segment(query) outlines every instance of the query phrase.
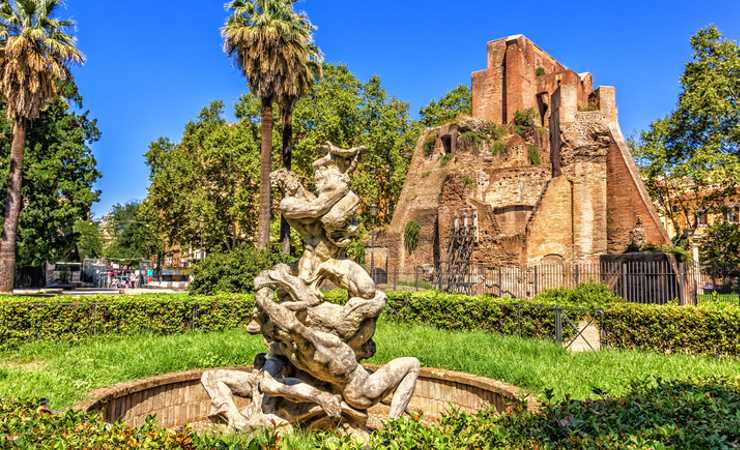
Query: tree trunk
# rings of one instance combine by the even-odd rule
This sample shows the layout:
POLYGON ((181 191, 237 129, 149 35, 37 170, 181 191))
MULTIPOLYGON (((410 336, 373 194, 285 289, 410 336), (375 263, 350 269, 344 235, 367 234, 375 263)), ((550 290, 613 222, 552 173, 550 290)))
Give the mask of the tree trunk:
MULTIPOLYGON (((292 115, 294 102, 290 101, 283 107, 281 112, 282 132, 282 160, 283 168, 291 171, 292 165, 293 139, 292 115)), ((282 248, 283 254, 291 255, 290 231, 290 227, 286 219, 281 217, 280 232, 280 239, 282 243, 282 248)))
POLYGON ((22 203, 21 193, 22 175, 26 131, 27 123, 22 119, 16 119, 13 130, 13 139, 11 147, 10 170, 5 207, 2 241, 0 243, 0 293, 11 293, 14 286, 17 230, 22 203))
POLYGON ((261 117, 261 146, 260 161, 261 165, 260 176, 260 210, 257 245, 255 246, 260 250, 267 250, 269 246, 270 238, 271 206, 271 185, 270 180, 272 149, 272 130, 273 124, 272 97, 262 98, 261 117))

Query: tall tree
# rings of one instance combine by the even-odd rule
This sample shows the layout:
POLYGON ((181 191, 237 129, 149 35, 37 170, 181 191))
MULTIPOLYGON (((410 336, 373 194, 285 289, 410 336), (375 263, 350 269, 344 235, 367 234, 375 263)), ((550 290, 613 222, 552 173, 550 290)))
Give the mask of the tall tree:
POLYGON ((296 68, 296 61, 308 61, 310 49, 312 28, 305 15, 297 14, 293 8, 294 0, 232 0, 227 6, 231 13, 222 31, 224 42, 224 49, 229 56, 234 58, 245 76, 251 91, 261 100, 260 205, 259 230, 257 245, 259 249, 265 249, 269 246, 271 211, 271 188, 269 178, 272 160, 273 103, 278 100, 280 95, 288 95, 296 92, 297 85, 288 88, 289 80, 302 75, 292 73, 296 68))
MULTIPOLYGON (((100 176, 91 146, 100 136, 96 121, 89 117, 89 112, 78 112, 82 106, 82 100, 72 83, 64 83, 60 94, 63 98, 56 98, 30 126, 27 134, 22 185, 23 206, 18 223, 16 260, 18 267, 39 267, 46 261, 74 260, 85 255, 80 253, 78 243, 82 236, 75 224, 79 221, 90 222, 92 205, 99 197, 99 192, 93 187, 100 176)), ((11 153, 11 122, 6 118, 4 107, 0 104, 0 167, 8 167, 11 153)), ((5 191, 7 180, 3 177, 0 181, 0 191, 5 191)), ((0 210, 4 207, 5 198, 0 198, 0 210)))
POLYGON ((7 117, 13 124, 13 140, 11 145, 10 172, 8 180, 2 239, 0 243, 0 292, 10 292, 13 288, 16 259, 17 231, 21 208, 21 192, 23 163, 27 128, 32 120, 37 118, 50 101, 57 97, 59 82, 72 79, 68 67, 70 63, 84 64, 84 57, 76 47, 75 39, 69 32, 74 25, 72 21, 54 18, 61 0, 0 0, 0 93, 5 104, 7 117))
MULTIPOLYGON (((282 132, 282 147, 281 156, 283 168, 290 170, 292 166, 293 138, 293 112, 297 101, 308 93, 314 83, 321 75, 321 61, 322 57, 318 48, 312 41, 311 32, 313 27, 305 14, 298 14, 305 22, 301 28, 309 32, 301 38, 307 39, 302 43, 297 41, 292 46, 294 51, 285 53, 290 59, 289 64, 291 68, 289 75, 281 85, 278 95, 278 102, 280 109, 282 132)), ((288 222, 281 217, 280 232, 280 237, 285 255, 290 253, 290 228, 288 222)))
POLYGON ((711 26, 696 33, 690 40, 695 54, 686 66, 681 81, 682 88, 675 111, 665 118, 653 122, 648 130, 642 133, 635 145, 635 156, 648 188, 662 215, 670 220, 677 233, 676 243, 684 245, 693 238, 704 217, 708 214, 720 214, 740 185, 740 78, 740 48, 736 42, 723 38, 715 27, 711 26))

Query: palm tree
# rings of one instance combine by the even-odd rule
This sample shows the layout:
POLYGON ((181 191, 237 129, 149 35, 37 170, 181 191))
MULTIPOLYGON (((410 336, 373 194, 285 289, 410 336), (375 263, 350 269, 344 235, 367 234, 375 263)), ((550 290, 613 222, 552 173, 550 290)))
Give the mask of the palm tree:
POLYGON ((294 0, 233 0, 226 6, 232 12, 223 29, 224 49, 229 56, 234 57, 246 78, 250 89, 261 101, 261 130, 260 211, 257 247, 265 250, 269 244, 271 193, 269 175, 271 171, 272 147, 273 103, 291 95, 296 96, 303 87, 299 81, 304 77, 295 69, 300 69, 302 63, 308 64, 310 57, 312 27, 306 16, 295 12, 293 8, 294 0))
POLYGON ((84 64, 84 57, 76 46, 76 40, 70 32, 74 26, 73 21, 54 18, 63 0, 0 0, 0 94, 5 105, 7 116, 13 125, 13 137, 10 158, 10 172, 6 198, 2 240, 0 244, 0 292, 12 292, 14 282, 17 229, 22 204, 21 193, 22 173, 26 132, 32 121, 37 118, 51 100, 57 98, 60 82, 72 79, 68 64, 84 64))
MULTIPOLYGON (((322 73, 321 66, 322 56, 317 46, 311 42, 310 33, 304 46, 298 46, 290 55, 290 75, 281 86, 278 96, 278 102, 280 109, 282 132, 282 146, 281 153, 283 168, 290 170, 292 165, 293 137, 292 121, 294 108, 298 100, 309 92, 314 82, 320 78, 322 73)), ((285 218, 281 219, 280 236, 284 254, 290 254, 290 227, 285 218)), ((300 15, 305 21, 305 29, 309 30, 314 29, 305 15, 300 15)))

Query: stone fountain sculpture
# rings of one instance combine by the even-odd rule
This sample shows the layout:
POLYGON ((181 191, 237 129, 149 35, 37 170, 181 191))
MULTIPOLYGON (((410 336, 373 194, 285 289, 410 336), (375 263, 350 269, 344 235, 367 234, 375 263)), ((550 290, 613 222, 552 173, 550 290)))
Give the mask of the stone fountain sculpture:
POLYGON ((421 364, 416 358, 398 358, 372 372, 361 365, 360 361, 375 355, 375 344, 373 338, 377 320, 386 303, 386 297, 361 266, 346 257, 346 248, 357 235, 355 216, 361 200, 350 188, 350 175, 356 168, 362 148, 343 149, 328 143, 324 146, 326 155, 313 163, 316 193, 307 191, 293 172, 283 169, 271 173, 271 183, 284 194, 279 211, 301 236, 306 250, 295 266, 281 264, 255 277, 256 307, 247 332, 263 335, 268 351, 256 357, 254 371, 216 370, 205 372, 201 380, 213 403, 212 415, 224 417, 230 427, 242 431, 261 429, 291 430, 295 425, 310 429, 336 429, 366 437, 369 408, 383 401, 390 404, 390 418, 398 418, 405 412, 414 391, 421 364), (344 306, 325 302, 319 287, 326 279, 347 291, 349 300, 344 306), (249 405, 239 410, 233 395, 251 399, 249 405))

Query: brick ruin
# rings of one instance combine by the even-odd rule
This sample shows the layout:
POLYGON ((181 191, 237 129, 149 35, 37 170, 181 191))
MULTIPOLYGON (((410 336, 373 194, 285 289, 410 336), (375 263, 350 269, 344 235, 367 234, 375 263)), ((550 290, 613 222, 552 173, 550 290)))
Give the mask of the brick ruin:
POLYGON ((669 239, 648 196, 618 123, 615 89, 609 86, 593 88, 591 73, 574 73, 522 35, 516 35, 488 42, 488 68, 472 73, 472 115, 424 132, 418 142, 392 221, 367 250, 366 261, 379 269, 407 274, 459 262, 494 267, 516 266, 521 268, 544 263, 597 263, 602 255, 622 254, 629 244, 637 240, 659 245, 668 243, 669 239), (405 229, 412 221, 421 226, 414 246, 405 241, 405 229))

